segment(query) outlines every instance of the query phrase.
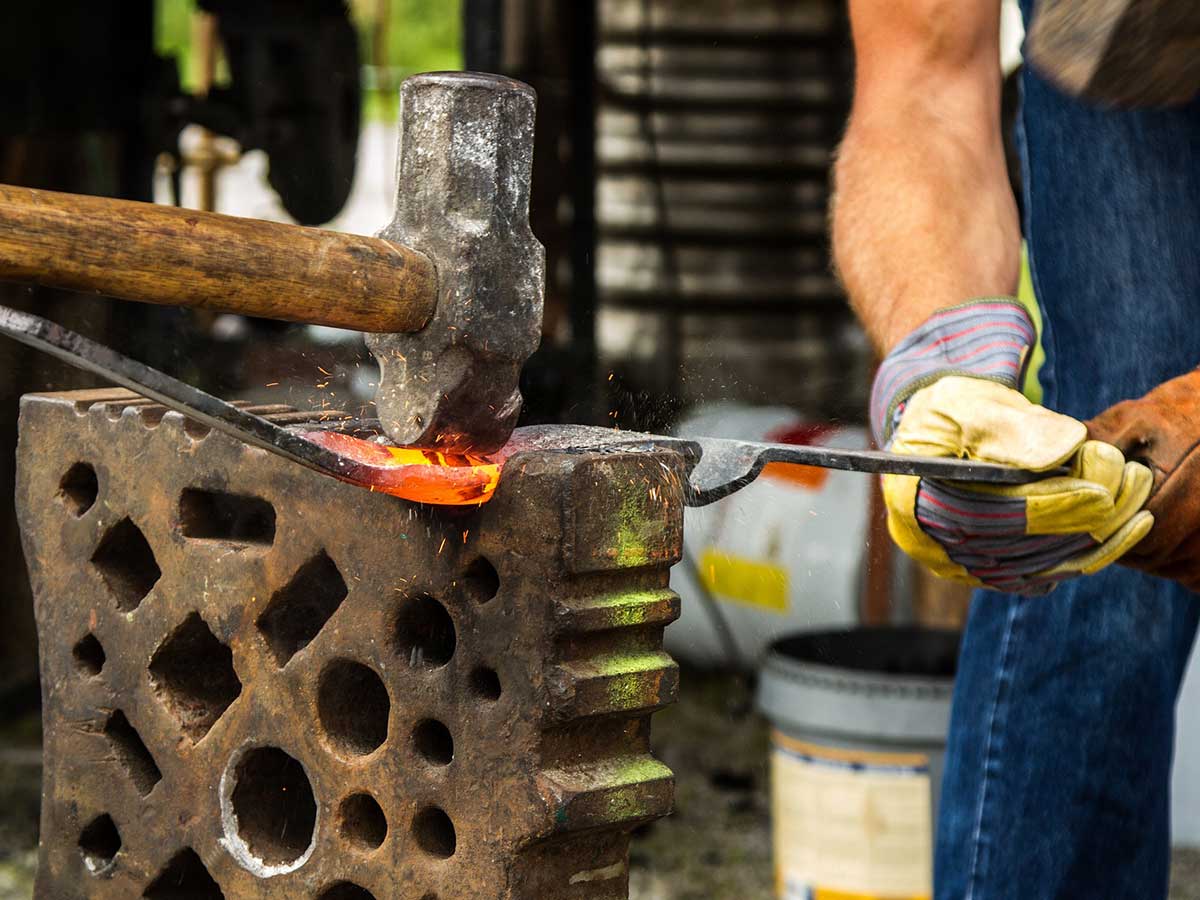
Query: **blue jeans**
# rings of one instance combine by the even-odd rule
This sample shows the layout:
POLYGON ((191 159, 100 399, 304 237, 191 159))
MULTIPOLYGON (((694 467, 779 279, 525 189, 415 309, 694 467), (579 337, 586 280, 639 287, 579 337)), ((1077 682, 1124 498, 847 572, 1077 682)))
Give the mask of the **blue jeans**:
MULTIPOLYGON (((1169 582, 1114 566, 1095 576, 1069 581, 1047 597, 1029 599, 980 591, 972 601, 956 685, 936 845, 935 894, 939 900, 1039 900, 1043 898, 1164 898, 1167 893, 1170 848, 1169 793, 1176 699, 1197 627, 1200 599, 1169 582)), ((1025 180, 1025 227, 1036 292, 1044 315, 1047 361, 1041 373, 1046 405, 1082 420, 1200 364, 1200 101, 1173 111, 1103 112, 1068 99, 1027 69, 1019 127, 1025 180)))

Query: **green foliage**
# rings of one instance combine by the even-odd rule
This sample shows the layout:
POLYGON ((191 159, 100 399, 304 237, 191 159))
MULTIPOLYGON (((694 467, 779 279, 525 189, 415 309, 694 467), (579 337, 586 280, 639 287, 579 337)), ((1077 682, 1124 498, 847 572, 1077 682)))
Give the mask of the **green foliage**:
POLYGON ((362 42, 364 60, 375 65, 378 77, 366 87, 364 115, 369 119, 394 120, 398 114, 397 89, 400 81, 409 75, 426 71, 462 69, 461 34, 461 0, 388 0, 384 5, 389 11, 385 41, 378 41, 380 3, 375 0, 354 0, 353 7, 362 42), (382 43, 383 59, 375 59, 375 47, 382 43))
POLYGON ((176 59, 182 84, 185 90, 193 90, 195 86, 191 61, 191 40, 192 16, 195 9, 195 0, 155 0, 155 43, 157 54, 176 59))
POLYGON ((456 0, 391 0, 391 18, 389 31, 387 64, 396 68, 401 77, 423 71, 454 70, 462 68, 461 35, 461 3, 456 0))
MULTIPOLYGON (((360 36, 363 62, 378 67, 374 84, 366 84, 364 113, 369 117, 391 119, 397 115, 395 89, 404 77, 421 71, 454 70, 462 68, 461 35, 461 0, 388 0, 384 4, 374 0, 350 0, 351 12, 360 36), (386 41, 382 42, 383 59, 375 59, 380 9, 388 9, 386 41)), ((189 90, 195 87, 191 57, 192 17, 196 7, 196 0, 156 0, 156 48, 161 55, 176 57, 183 86, 189 90)))

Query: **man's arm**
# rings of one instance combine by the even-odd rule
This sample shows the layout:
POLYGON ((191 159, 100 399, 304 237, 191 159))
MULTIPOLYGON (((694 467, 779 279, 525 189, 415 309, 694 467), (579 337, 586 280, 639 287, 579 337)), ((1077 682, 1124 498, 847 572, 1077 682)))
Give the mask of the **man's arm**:
POLYGON ((1000 123, 999 0, 851 0, 850 8, 858 71, 852 113, 835 169, 836 192, 833 207, 833 242, 836 264, 852 304, 877 348, 884 354, 938 309, 983 296, 1014 295, 1019 275, 1020 239, 1016 208, 1006 171, 1000 123))

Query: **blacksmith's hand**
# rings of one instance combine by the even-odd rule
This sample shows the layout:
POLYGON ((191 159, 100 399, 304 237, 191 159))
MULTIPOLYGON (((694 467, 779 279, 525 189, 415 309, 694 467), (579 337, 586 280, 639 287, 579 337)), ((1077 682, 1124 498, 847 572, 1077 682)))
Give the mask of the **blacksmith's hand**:
POLYGON ((1041 472, 1066 467, 1069 472, 1021 486, 987 486, 892 475, 882 477, 891 536, 904 551, 940 576, 974 585, 1023 594, 1045 594, 1065 579, 1097 571, 1119 559, 1150 532, 1155 517, 1143 508, 1154 481, 1147 466, 1126 460, 1120 449, 1102 440, 1088 440, 1087 425, 1029 402, 1018 389, 1036 334, 1030 315, 1017 300, 1002 298, 977 300, 939 311, 897 345, 880 366, 873 389, 871 414, 877 443, 893 452, 994 462, 1041 472))
POLYGON ((1154 525, 1143 541, 1121 559, 1122 564, 1174 580, 1195 592, 1200 592, 1200 370, 1194 370, 1159 386, 1141 398, 1118 403, 1087 423, 1090 437, 1114 444, 1130 458, 1145 462, 1153 474, 1153 488, 1147 510, 1154 515, 1154 525))

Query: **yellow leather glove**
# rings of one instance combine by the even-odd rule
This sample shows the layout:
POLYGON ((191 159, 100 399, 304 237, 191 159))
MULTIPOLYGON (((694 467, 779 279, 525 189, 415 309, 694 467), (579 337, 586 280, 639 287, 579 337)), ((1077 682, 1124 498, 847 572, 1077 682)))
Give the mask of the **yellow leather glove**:
POLYGON ((1081 422, 1032 404, 1015 389, 973 377, 946 376, 909 397, 890 446, 891 452, 992 461, 1040 472, 1068 464, 1071 473, 1020 486, 980 486, 893 475, 882 478, 891 535, 903 550, 942 577, 1011 592, 1042 593, 1066 578, 1096 572, 1118 559, 1149 532, 1154 516, 1142 509, 1152 489, 1153 476, 1146 466, 1125 460, 1121 452, 1107 443, 1086 440, 1087 430, 1081 422))
POLYGON ((1040 472, 1067 466, 1070 473, 1023 486, 984 486, 903 476, 884 476, 883 487, 892 537, 903 550, 943 577, 1011 592, 1043 594, 1066 578, 1097 571, 1118 559, 1149 532, 1154 517, 1142 509, 1152 488, 1152 473, 1143 465, 1126 462, 1121 452, 1109 444, 1088 440, 1085 424, 1031 403, 1017 390, 1035 337, 1034 325, 1019 301, 990 297, 939 311, 897 346, 881 364, 872 392, 872 420, 878 444, 893 452, 997 462, 1040 472))

